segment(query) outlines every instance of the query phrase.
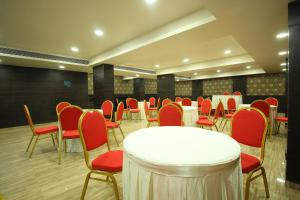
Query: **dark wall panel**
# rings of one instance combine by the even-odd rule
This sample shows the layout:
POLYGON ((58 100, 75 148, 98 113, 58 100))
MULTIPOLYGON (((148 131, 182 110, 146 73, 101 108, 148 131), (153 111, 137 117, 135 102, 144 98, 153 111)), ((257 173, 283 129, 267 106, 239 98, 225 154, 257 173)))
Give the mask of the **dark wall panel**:
POLYGON ((56 104, 61 101, 68 101, 73 104, 83 107, 90 107, 88 99, 87 86, 87 74, 85 73, 56 70, 22 67, 0 66, 0 110, 1 114, 0 127, 8 127, 28 124, 26 123, 23 111, 23 105, 27 104, 30 110, 34 123, 42 123, 52 121, 56 121, 57 119, 55 111, 56 104))
POLYGON ((203 80, 193 80, 192 83, 192 99, 196 101, 197 99, 197 97, 202 96, 203 96, 203 80))
POLYGON ((247 76, 239 76, 235 77, 232 77, 233 84, 232 86, 233 92, 238 91, 240 91, 243 95, 247 94, 247 76))
POLYGON ((164 75, 161 75, 157 76, 157 81, 158 97, 160 97, 162 99, 169 98, 173 100, 175 99, 175 75, 173 74, 168 74, 164 75))
POLYGON ((145 98, 145 80, 142 78, 136 78, 138 79, 134 79, 134 98, 135 98, 139 101, 143 101, 145 98))

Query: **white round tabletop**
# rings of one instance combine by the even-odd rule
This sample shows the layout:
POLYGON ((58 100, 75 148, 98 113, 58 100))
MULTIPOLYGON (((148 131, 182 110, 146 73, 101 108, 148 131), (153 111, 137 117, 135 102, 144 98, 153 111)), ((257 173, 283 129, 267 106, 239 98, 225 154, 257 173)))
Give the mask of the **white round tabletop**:
POLYGON ((220 133, 204 129, 192 127, 153 127, 151 128, 146 128, 135 131, 125 138, 124 143, 124 149, 126 153, 141 161, 162 166, 210 166, 228 163, 237 159, 240 155, 240 146, 236 141, 227 135, 220 133))
POLYGON ((197 110, 198 108, 194 106, 182 106, 182 107, 184 111, 197 110))

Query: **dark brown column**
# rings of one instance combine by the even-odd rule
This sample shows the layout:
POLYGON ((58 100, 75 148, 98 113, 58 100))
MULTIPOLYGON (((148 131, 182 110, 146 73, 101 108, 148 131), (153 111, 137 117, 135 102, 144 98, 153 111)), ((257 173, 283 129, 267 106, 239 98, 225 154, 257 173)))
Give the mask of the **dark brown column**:
POLYGON ((169 98, 173 100, 175 99, 175 75, 173 74, 168 74, 164 75, 161 75, 157 76, 157 83, 158 97, 160 97, 162 99, 169 98))
POLYGON ((196 101, 197 99, 197 97, 202 96, 203 96, 203 80, 193 80, 192 83, 192 99, 196 101))
POLYGON ((136 78, 138 79, 134 79, 134 98, 135 98, 139 101, 143 101, 145 98, 145 82, 143 78, 136 78))

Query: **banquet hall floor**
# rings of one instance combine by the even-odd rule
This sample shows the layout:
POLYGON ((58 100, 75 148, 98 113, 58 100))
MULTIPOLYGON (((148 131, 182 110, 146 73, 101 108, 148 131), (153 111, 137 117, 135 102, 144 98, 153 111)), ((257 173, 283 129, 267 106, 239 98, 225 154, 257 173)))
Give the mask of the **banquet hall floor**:
MULTIPOLYGON (((61 166, 57 164, 57 152, 48 136, 38 142, 32 158, 28 160, 28 154, 24 152, 32 134, 28 126, 17 127, 0 129, 0 193, 8 200, 23 199, 38 200, 55 199, 59 200, 68 199, 80 199, 81 194, 85 177, 88 171, 82 153, 63 153, 61 166)), ((285 164, 284 157, 286 149, 286 144, 287 130, 283 125, 280 130, 280 134, 273 136, 271 141, 267 139, 264 165, 266 169, 270 193, 270 199, 282 200, 287 199, 295 200, 300 198, 300 187, 289 185, 284 183, 285 169, 285 164)), ((112 186, 106 183, 91 180, 88 187, 85 199, 115 199, 112 186)), ((250 192, 250 199, 266 199, 262 178, 259 178, 251 183, 250 192)), ((146 121, 142 120, 124 120, 122 126, 125 136, 135 130, 146 127, 146 121)), ((116 175, 120 194, 122 194, 122 175, 116 175)), ((122 149, 117 147, 115 142, 110 132, 110 143, 113 149, 122 149)), ((242 151, 250 153, 256 153, 258 151, 242 146, 242 151)), ((99 151, 91 153, 96 155, 107 150, 105 146, 99 151)), ((117 136, 120 142, 122 138, 120 132, 116 130, 117 136)), ((228 125, 224 132, 228 134, 229 129, 228 125)))

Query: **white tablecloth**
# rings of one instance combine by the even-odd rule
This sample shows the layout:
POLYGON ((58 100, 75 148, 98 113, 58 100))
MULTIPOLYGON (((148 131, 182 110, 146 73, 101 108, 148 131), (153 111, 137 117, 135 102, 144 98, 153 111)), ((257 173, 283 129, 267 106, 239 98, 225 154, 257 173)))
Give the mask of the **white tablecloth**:
POLYGON ((124 154, 122 178, 123 186, 123 196, 124 200, 180 200, 185 199, 196 200, 224 200, 228 199, 233 200, 238 200, 243 199, 243 180, 240 161, 240 146, 235 140, 224 134, 194 127, 152 127, 138 130, 128 135, 124 141, 124 154))
POLYGON ((234 98, 236 103, 236 108, 238 108, 239 104, 242 104, 243 102, 242 95, 213 95, 212 98, 212 109, 216 109, 217 106, 219 102, 220 99, 223 104, 226 111, 227 109, 227 100, 230 98, 234 98))
MULTIPOLYGON (((138 109, 139 109, 141 113, 140 114, 138 113, 132 113, 132 119, 140 119, 145 120, 146 118, 145 112, 144 109, 144 101, 139 101, 138 104, 138 109)), ((147 102, 148 106, 150 105, 149 102, 147 102)))
MULTIPOLYGON (((198 102, 196 101, 192 101, 192 105, 190 106, 198 107, 198 102)), ((182 105, 182 101, 180 101, 176 102, 180 105, 182 105)))
MULTIPOLYGON (((270 129, 272 134, 275 134, 275 119, 277 115, 277 106, 271 105, 270 106, 270 129)), ((251 104, 240 104, 238 107, 238 109, 245 108, 250 108, 251 106, 251 104)))
POLYGON ((198 107, 190 106, 182 106, 183 110, 183 118, 184 126, 196 126, 196 123, 195 123, 198 119, 199 118, 198 113, 198 107))

